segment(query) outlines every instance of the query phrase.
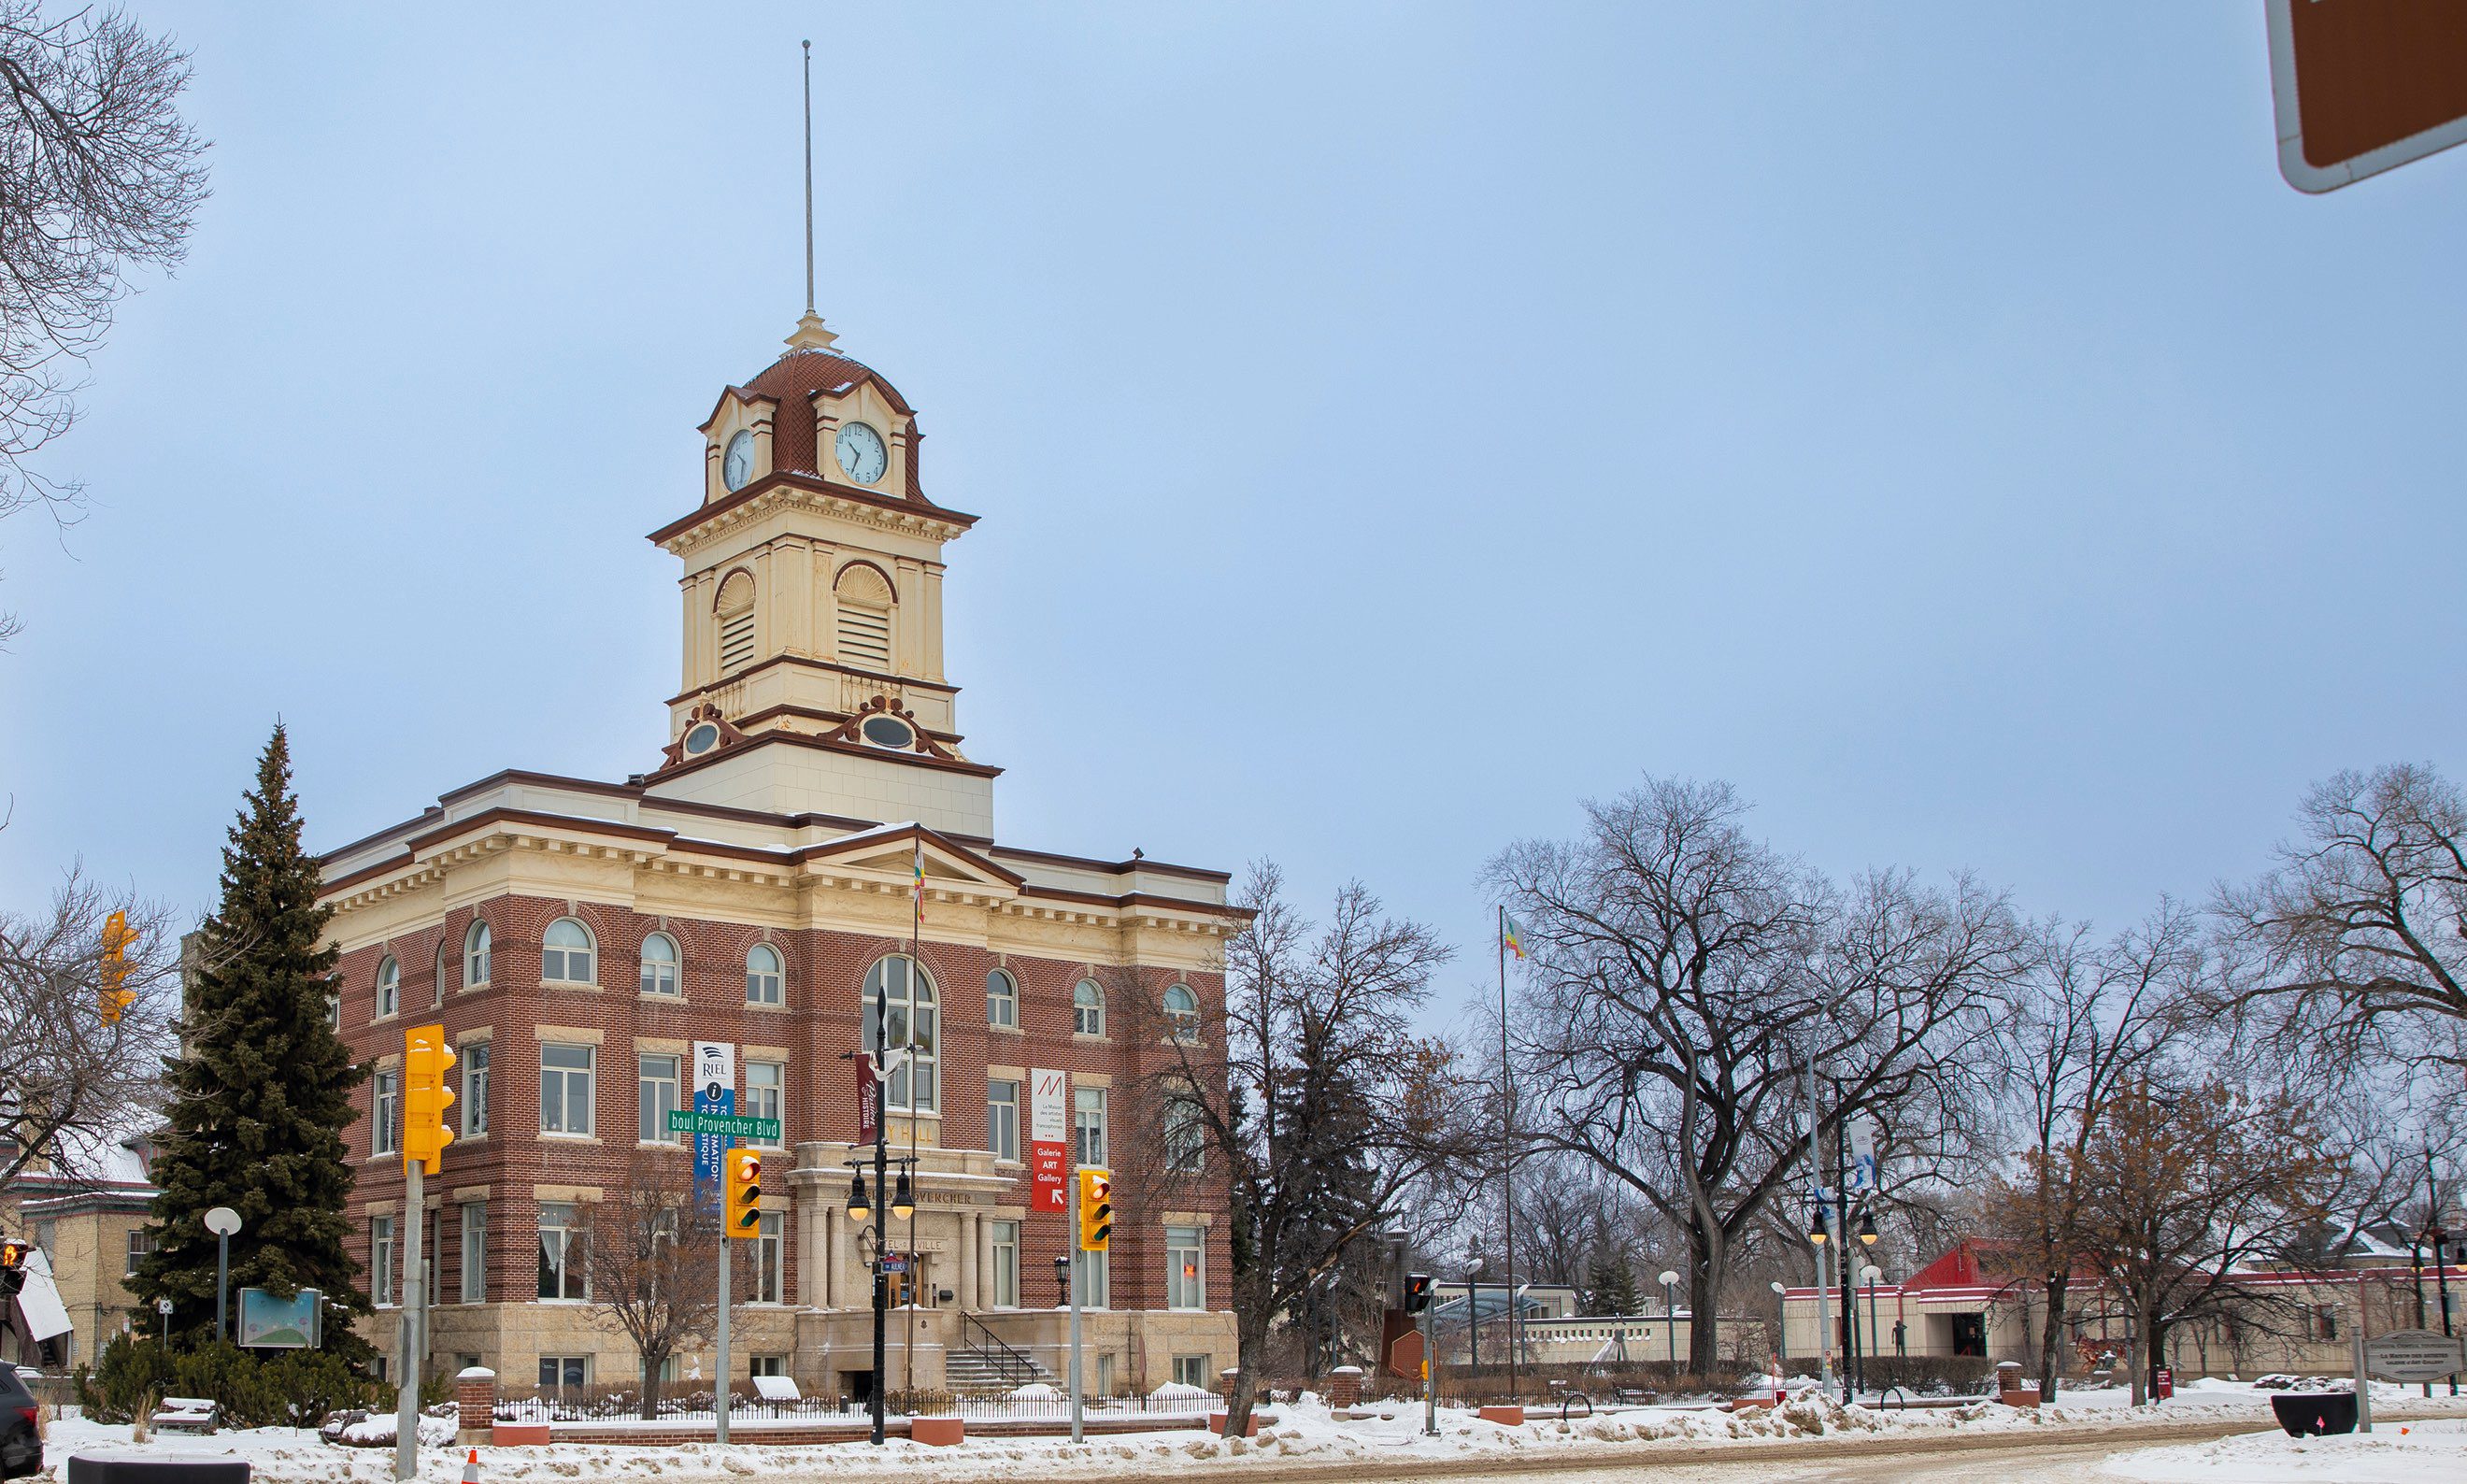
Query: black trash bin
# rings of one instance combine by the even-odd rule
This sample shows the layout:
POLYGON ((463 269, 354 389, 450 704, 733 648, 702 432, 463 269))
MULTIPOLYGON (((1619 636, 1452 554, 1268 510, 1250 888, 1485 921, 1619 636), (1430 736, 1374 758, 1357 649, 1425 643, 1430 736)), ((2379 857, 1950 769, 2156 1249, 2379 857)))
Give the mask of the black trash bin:
POLYGON ((2272 1397, 2273 1411, 2287 1434, 2297 1437, 2352 1433, 2357 1425, 2357 1400, 2353 1392, 2278 1393, 2272 1397))

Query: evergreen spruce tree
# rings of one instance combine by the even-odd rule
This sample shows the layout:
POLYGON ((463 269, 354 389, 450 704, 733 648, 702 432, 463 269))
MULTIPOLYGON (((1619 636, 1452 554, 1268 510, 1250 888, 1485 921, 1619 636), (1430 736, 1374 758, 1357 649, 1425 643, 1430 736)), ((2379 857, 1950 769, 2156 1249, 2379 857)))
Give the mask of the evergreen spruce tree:
POLYGON ((372 1352, 348 1320, 371 1311, 349 1250, 345 1206, 354 1181, 343 1131, 356 1116, 351 1094, 368 1070, 356 1066, 328 1018, 337 952, 323 942, 331 910, 318 905, 319 868, 303 847, 284 730, 277 725, 224 853, 220 909, 204 926, 199 962, 184 1011, 182 1053, 167 1065, 170 1098, 154 1163, 153 1250, 129 1284, 142 1301, 173 1300, 173 1329, 201 1337, 215 1322, 216 1244, 202 1216, 216 1204, 237 1210, 243 1225, 231 1241, 230 1290, 260 1285, 283 1296, 311 1287, 325 1294, 324 1348, 361 1361, 372 1352))
POLYGON ((1596 1249, 1590 1265, 1592 1291, 1588 1295, 1590 1313, 1607 1315, 1630 1315, 1640 1312, 1640 1297, 1637 1284, 1626 1251, 1617 1245, 1609 1245, 1596 1249))

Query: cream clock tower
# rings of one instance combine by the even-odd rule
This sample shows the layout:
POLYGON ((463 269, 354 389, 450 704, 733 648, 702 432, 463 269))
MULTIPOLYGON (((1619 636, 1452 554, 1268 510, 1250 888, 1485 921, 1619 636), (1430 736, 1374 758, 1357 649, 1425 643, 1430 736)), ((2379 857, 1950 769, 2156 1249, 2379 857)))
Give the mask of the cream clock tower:
POLYGON ((705 478, 699 507, 649 536, 682 560, 682 688, 669 702, 671 739, 664 765, 645 781, 657 795, 792 814, 915 820, 949 833, 991 837, 990 781, 999 770, 969 762, 960 749, 952 686, 944 678, 941 613, 944 544, 967 531, 977 518, 932 503, 919 479, 920 434, 914 409, 881 374, 832 349, 838 337, 810 310, 787 339, 788 352, 744 384, 726 388, 704 424, 705 478))

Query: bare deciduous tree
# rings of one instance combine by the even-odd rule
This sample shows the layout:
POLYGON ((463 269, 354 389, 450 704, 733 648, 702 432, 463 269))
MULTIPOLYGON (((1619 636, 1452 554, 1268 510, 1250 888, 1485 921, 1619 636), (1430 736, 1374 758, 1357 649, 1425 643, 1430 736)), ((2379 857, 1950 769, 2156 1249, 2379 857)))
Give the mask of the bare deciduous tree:
POLYGON ((2211 1075, 2171 1081, 2153 1075, 2135 1077, 2109 1098, 2066 1179, 2082 1189, 2081 1249, 2131 1320, 2134 1350, 2132 1402, 2141 1405, 2172 1326, 2235 1310, 2249 1317, 2268 1305, 2238 1277, 2260 1259, 2281 1254, 2290 1236, 2328 1217, 2344 1158, 2323 1152, 2322 1133, 2297 1100, 2280 1091, 2251 1095, 2211 1075))
POLYGON ((590 1206, 582 1263, 593 1305, 618 1323, 637 1350, 642 1383, 641 1417, 657 1419, 663 1369, 677 1350, 695 1344, 713 1332, 718 1302, 715 1245, 721 1240, 716 1214, 694 1205, 691 1158, 685 1150, 638 1149, 628 1161, 622 1183, 611 1196, 590 1206))
POLYGON ((2264 1002, 2280 1017, 2284 1042, 2328 1044, 2361 1060, 2380 1056, 2437 1061, 2467 1068, 2467 808, 2456 790, 2427 766, 2394 765, 2365 773, 2344 772, 2312 789, 2299 811, 2301 838, 2278 847, 2278 866, 2255 884, 2222 889, 2216 907, 2243 958, 2228 986, 2245 1003, 2264 1002))
POLYGON ((1324 928, 1303 920, 1282 897, 1279 871, 1267 864, 1255 867, 1237 899, 1253 919, 1227 947, 1224 1033, 1163 1038, 1171 1050, 1165 1069, 1145 1079, 1161 1142, 1180 1142, 1232 1190, 1231 1302, 1236 1320, 1238 1379, 1228 1401, 1229 1435, 1240 1436, 1255 1400, 1272 1325, 1279 1315, 1301 1309, 1393 1215, 1405 1197, 1496 1141, 1475 1135, 1470 1091, 1447 1044, 1416 1034, 1413 1022, 1449 951, 1426 926, 1386 915, 1380 902, 1357 884, 1340 890, 1324 928))
POLYGON ((2040 1289, 2045 1303, 2038 1369, 2044 1397, 2054 1398, 2062 1366, 2060 1344, 2074 1278, 2086 1260, 2087 1193, 2082 1182, 2085 1146, 2098 1134, 2098 1117, 2127 1083, 2169 1047, 2184 997, 2200 983, 2205 961, 2199 924, 2172 904, 2164 903, 2149 921, 2105 944, 2094 944, 2086 929, 2048 926, 2017 1005, 1996 1039, 2015 1098, 2022 1168, 1988 1182, 1982 1203, 1981 1227, 2000 1242, 2003 1275, 2040 1289))
POLYGON ((111 1143, 145 1131, 161 1095, 163 1059, 175 1048, 178 1007, 178 939, 169 913, 72 872, 40 913, 0 912, 0 1192, 33 1168, 53 1170, 70 1179, 99 1178, 111 1143), (124 988, 136 996, 112 1023, 104 1020, 102 997, 105 921, 121 911, 135 934, 127 949, 124 988))
MULTIPOLYGON (((115 10, 81 9, 57 19, 45 18, 38 0, 0 0, 0 516, 42 505, 63 525, 75 518, 80 489, 30 467, 30 456, 68 430, 77 417, 80 368, 107 331, 132 264, 170 267, 180 262, 196 212, 207 195, 202 142, 174 107, 190 77, 189 55, 115 10)), ((14 620, 0 616, 0 642, 8 638, 14 620)))
MULTIPOLYGON (((1736 1248, 1771 1203, 1803 1180, 1808 1141, 1802 1071, 1813 1064, 1823 1071, 1817 1136, 1837 1133, 1851 1115, 1873 1115, 1903 1167, 1923 1167, 1969 1144, 1964 1125, 1977 1102, 1996 998, 2026 963, 2026 933, 2001 897, 1963 877, 1937 892, 1900 873, 1871 873, 1842 888, 1746 835, 1743 805, 1727 785, 1651 779, 1641 790, 1588 807, 1589 830, 1578 841, 1520 843, 1495 860, 1489 874, 1530 943, 1529 992, 1511 1029, 1526 1146, 1582 1155, 1687 1235, 1690 1311, 1714 1315, 1736 1248)), ((1707 1375, 1721 1357, 1717 1324, 1692 1326, 1690 1367, 1707 1375)))

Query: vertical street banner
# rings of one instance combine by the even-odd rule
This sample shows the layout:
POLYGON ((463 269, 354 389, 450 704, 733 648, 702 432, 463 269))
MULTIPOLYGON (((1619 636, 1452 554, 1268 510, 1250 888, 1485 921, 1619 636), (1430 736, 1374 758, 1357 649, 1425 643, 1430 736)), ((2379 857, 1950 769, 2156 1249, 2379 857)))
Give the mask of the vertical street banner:
POLYGON ((1849 1120, 1846 1130, 1849 1151, 1848 1189, 1853 1193, 1877 1190, 1879 1184, 1879 1167, 1875 1144, 1875 1125, 1871 1118, 1858 1117, 1849 1120))
POLYGON ((1032 1180, 1030 1209, 1036 1212, 1068 1213, 1068 1073, 1058 1069, 1031 1068, 1030 1074, 1030 1160, 1032 1180))
MULTIPOLYGON (((732 1043, 696 1042, 692 1044, 692 1110, 697 1113, 734 1114, 736 1102, 736 1050, 732 1043)), ((693 1180, 695 1204, 700 1208, 716 1211, 719 1205, 723 1153, 735 1143, 734 1138, 716 1135, 695 1134, 693 1180)))
POLYGON ((854 1070, 859 1125, 858 1143, 871 1145, 878 1138, 880 1131, 880 1089, 872 1069, 872 1064, 867 1055, 860 1053, 850 1060, 854 1070))

